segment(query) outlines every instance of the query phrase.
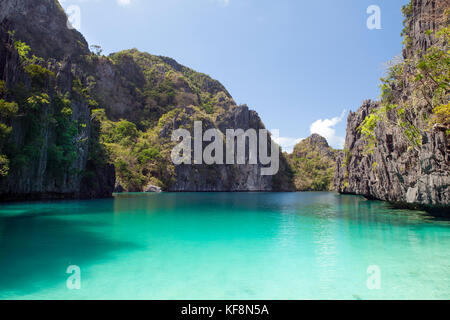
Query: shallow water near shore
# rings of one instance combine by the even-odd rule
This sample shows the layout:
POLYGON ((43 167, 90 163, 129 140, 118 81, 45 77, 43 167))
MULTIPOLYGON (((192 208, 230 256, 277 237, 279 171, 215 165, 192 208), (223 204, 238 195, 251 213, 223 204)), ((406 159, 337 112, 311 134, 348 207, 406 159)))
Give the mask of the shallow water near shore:
POLYGON ((361 197, 331 193, 164 193, 160 194, 122 194, 106 200, 0 204, 0 299, 450 299, 450 222, 434 218, 422 212, 392 209, 385 203, 367 200, 361 197), (66 271, 73 264, 81 269, 81 290, 68 290, 66 283, 69 276, 66 271), (373 274, 367 272, 369 266, 378 266, 380 273, 380 290, 370 290, 366 284, 373 274))

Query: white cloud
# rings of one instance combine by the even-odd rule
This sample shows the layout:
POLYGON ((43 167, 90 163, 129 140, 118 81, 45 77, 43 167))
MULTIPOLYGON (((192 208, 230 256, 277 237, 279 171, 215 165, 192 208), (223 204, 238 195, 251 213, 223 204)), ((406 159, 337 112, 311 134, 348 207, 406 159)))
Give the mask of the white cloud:
POLYGON ((283 152, 292 153, 296 144, 305 139, 301 138, 281 137, 274 137, 274 141, 279 145, 280 145, 283 151, 283 152))
POLYGON ((121 6, 127 6, 131 4, 131 0, 116 0, 117 4, 121 6))
MULTIPOLYGON (((335 126, 343 121, 347 113, 345 109, 339 117, 335 117, 331 119, 320 119, 311 124, 310 129, 310 133, 313 134, 315 133, 320 135, 327 139, 328 143, 334 148, 339 149, 343 149, 345 142, 345 138, 336 135, 336 131, 335 126)), ((295 146, 305 138, 281 137, 274 137, 274 141, 279 144, 284 152, 291 153, 293 152, 295 146)))
POLYGON ((315 122, 310 126, 310 130, 311 134, 315 133, 320 135, 326 138, 329 144, 334 148, 343 149, 345 142, 345 137, 336 136, 336 131, 335 126, 341 122, 344 118, 347 112, 344 110, 341 115, 341 116, 330 119, 320 119, 315 122))

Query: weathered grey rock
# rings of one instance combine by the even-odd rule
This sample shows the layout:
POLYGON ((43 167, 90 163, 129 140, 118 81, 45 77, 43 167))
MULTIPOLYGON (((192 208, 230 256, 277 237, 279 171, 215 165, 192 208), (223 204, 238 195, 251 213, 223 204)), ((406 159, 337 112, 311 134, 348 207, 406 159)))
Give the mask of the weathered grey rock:
MULTIPOLYGON (((261 176, 262 164, 253 165, 249 163, 248 143, 247 142, 246 165, 179 165, 175 167, 176 175, 175 181, 169 186, 169 191, 179 192, 183 191, 194 192, 214 192, 229 191, 233 192, 254 191, 262 192, 273 191, 291 191, 295 190, 291 178, 287 175, 288 165, 284 156, 280 153, 280 169, 278 174, 274 176, 261 176)), ((224 113, 218 116, 215 122, 203 122, 206 129, 214 128, 218 129, 225 135, 227 129, 242 129, 245 131, 251 128, 257 130, 264 129, 264 125, 256 112, 244 105, 232 107, 224 113)), ((172 131, 182 126, 188 125, 193 120, 190 118, 180 118, 176 116, 170 126, 163 128, 160 135, 167 138, 171 135, 172 131)), ((194 114, 194 110, 188 106, 185 113, 188 115, 194 114)), ((273 142, 269 142, 269 150, 270 146, 273 142)))
POLYGON ((335 180, 336 189, 341 192, 362 195, 368 198, 382 200, 414 208, 443 211, 449 209, 450 203, 450 150, 445 131, 438 131, 424 132, 423 146, 419 152, 409 148, 410 144, 397 127, 381 122, 376 129, 377 145, 372 154, 367 154, 366 142, 359 132, 358 128, 369 113, 371 109, 378 107, 377 103, 366 101, 356 113, 350 113, 348 120, 347 135, 344 153, 338 156, 335 180))
POLYGON ((125 192, 125 190, 121 184, 120 185, 119 181, 117 181, 115 182, 114 193, 121 193, 125 192))
MULTIPOLYGON (((351 112, 348 118, 346 143, 344 152, 338 156, 335 180, 336 187, 339 192, 362 195, 368 198, 384 200, 399 205, 414 208, 419 208, 448 214, 450 210, 450 144, 444 128, 436 127, 431 128, 427 120, 430 116, 432 111, 426 102, 419 102, 415 109, 406 109, 406 116, 409 120, 420 132, 422 136, 422 146, 413 147, 399 126, 394 124, 396 118, 394 114, 388 112, 387 116, 389 121, 380 121, 375 130, 376 146, 373 152, 367 152, 367 143, 358 128, 372 111, 379 107, 378 103, 366 100, 356 113, 351 112)), ((403 52, 405 59, 413 59, 418 57, 433 44, 433 39, 426 31, 431 30, 436 30, 446 22, 443 18, 444 9, 449 7, 450 1, 445 0, 441 2, 435 1, 413 1, 411 13, 407 18, 408 35, 411 43, 403 52)), ((410 95, 412 84, 405 81, 404 87, 395 91, 394 99, 401 101, 405 99, 410 95)))
POLYGON ((67 17, 58 1, 52 0, 2 0, 0 3, 0 23, 4 23, 7 21, 11 31, 15 29, 16 38, 24 41, 32 47, 35 54, 40 57, 47 58, 55 58, 60 61, 65 57, 70 56, 76 58, 89 53, 88 44, 82 35, 74 29, 67 28, 67 17))
POLYGON ((145 187, 143 191, 147 193, 161 193, 162 191, 162 189, 160 187, 153 185, 150 184, 145 187))

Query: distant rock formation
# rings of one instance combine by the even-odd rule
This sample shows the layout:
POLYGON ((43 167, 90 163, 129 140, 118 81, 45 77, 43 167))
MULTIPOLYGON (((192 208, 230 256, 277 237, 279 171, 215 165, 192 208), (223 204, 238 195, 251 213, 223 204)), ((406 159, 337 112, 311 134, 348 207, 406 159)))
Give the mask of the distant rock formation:
POLYGON ((333 184, 332 184, 338 151, 332 149, 325 138, 317 134, 313 134, 308 138, 302 141, 295 146, 293 153, 288 156, 289 162, 294 175, 294 183, 297 191, 328 191, 333 189, 333 184))

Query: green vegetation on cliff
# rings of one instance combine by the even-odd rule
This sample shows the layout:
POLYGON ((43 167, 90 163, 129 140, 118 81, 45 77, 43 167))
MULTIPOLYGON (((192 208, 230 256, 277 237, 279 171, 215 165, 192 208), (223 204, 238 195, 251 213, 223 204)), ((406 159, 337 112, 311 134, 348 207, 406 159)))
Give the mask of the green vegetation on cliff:
POLYGON ((145 131, 138 130, 135 124, 126 120, 122 120, 115 122, 108 119, 104 109, 97 109, 92 111, 93 117, 99 121, 101 126, 101 130, 100 141, 104 146, 110 160, 115 165, 118 182, 125 190, 132 191, 142 191, 145 186, 150 183, 160 187, 164 187, 164 182, 168 182, 169 177, 169 173, 172 169, 169 164, 167 150, 162 150, 158 136, 154 130, 149 130, 145 131))
POLYGON ((56 176, 62 176, 67 170, 71 170, 72 165, 77 156, 78 144, 82 141, 77 141, 76 138, 86 124, 72 120, 72 104, 85 99, 89 96, 84 92, 78 96, 69 92, 60 92, 56 84, 56 77, 54 72, 50 70, 51 65, 34 55, 30 56, 32 48, 22 41, 14 41, 15 32, 9 32, 20 59, 20 72, 18 81, 8 88, 5 81, 0 81, 0 175, 6 177, 13 168, 16 172, 28 166, 39 158, 43 156, 42 152, 46 150, 47 170, 56 176), (23 130, 24 133, 19 142, 9 139, 15 124, 15 130, 23 130), (50 142, 47 149, 43 148, 47 138, 50 142), (50 132, 54 133, 50 139, 48 136, 50 132))
MULTIPOLYGON (((405 28, 403 32, 405 39, 405 49, 407 53, 406 59, 393 64, 389 69, 387 77, 382 79, 381 107, 370 113, 358 130, 364 135, 368 144, 368 152, 372 152, 376 142, 376 136, 375 132, 378 122, 383 121, 399 128, 404 136, 409 142, 410 148, 419 151, 421 147, 424 130, 439 129, 445 130, 450 137, 450 108, 449 104, 450 62, 450 53, 448 45, 450 40, 450 30, 449 26, 450 11, 445 9, 442 21, 433 22, 438 27, 434 30, 428 30, 425 34, 432 44, 423 51, 413 49, 410 26, 412 13, 412 2, 404 7, 403 12, 405 16, 405 28)), ((443 3, 438 5, 442 7, 443 3)))
MULTIPOLYGON (((133 49, 112 54, 108 57, 100 58, 113 64, 123 85, 131 92, 130 96, 137 104, 134 115, 122 115, 118 116, 134 122, 141 129, 147 129, 156 126, 163 115, 176 107, 195 106, 210 114, 217 114, 224 111, 223 107, 235 104, 230 95, 222 85, 217 81, 204 74, 196 72, 179 64, 174 60, 169 58, 156 56, 133 49)), ((97 92, 103 97, 101 88, 97 92)), ((108 116, 116 117, 115 113, 108 116)), ((105 103, 109 100, 104 97, 105 103)))
POLYGON ((4 81, 0 81, 0 176, 5 176, 8 174, 10 161, 7 155, 3 154, 4 150, 3 149, 12 130, 11 123, 11 119, 17 114, 18 110, 18 106, 16 102, 9 102, 3 99, 7 93, 7 89, 4 81))

